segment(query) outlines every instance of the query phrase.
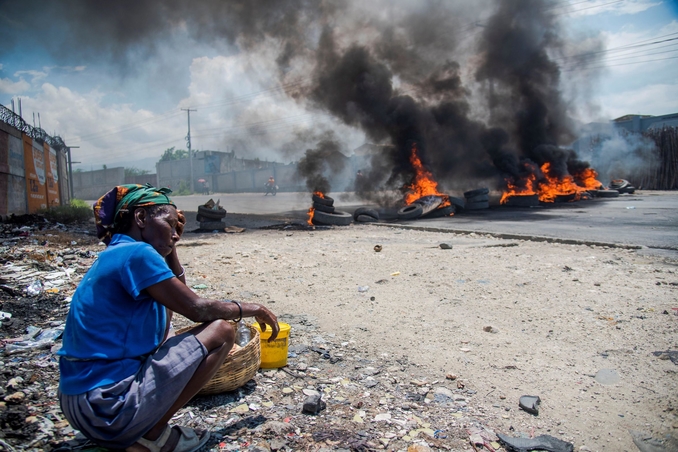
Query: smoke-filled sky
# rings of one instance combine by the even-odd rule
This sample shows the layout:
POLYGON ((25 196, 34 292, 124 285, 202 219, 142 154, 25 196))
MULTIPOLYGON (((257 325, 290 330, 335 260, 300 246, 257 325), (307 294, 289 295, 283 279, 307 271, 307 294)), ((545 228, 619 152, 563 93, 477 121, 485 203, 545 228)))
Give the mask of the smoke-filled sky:
MULTIPOLYGON (((580 123, 609 120, 630 113, 658 115, 678 112, 678 3, 674 0, 456 0, 378 0, 367 2, 340 0, 181 1, 121 0, 115 2, 0 0, 0 103, 10 108, 21 97, 24 119, 45 129, 64 138, 83 169, 122 165, 151 170, 166 147, 186 148, 186 108, 191 108, 192 148, 236 152, 238 156, 288 162, 300 159, 306 150, 328 140, 346 156, 365 142, 405 147, 416 141, 424 153, 424 160, 440 169, 442 178, 462 172, 488 177, 498 168, 512 172, 505 155, 527 156, 533 160, 575 139, 580 123)), ((397 166, 400 158, 392 156, 390 163, 397 166)))

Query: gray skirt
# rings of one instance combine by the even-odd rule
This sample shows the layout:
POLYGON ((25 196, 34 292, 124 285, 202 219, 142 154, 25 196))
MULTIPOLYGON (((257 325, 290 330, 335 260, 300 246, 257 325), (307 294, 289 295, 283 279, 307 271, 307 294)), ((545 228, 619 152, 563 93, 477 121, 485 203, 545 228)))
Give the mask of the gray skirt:
POLYGON ((200 364, 208 354, 206 348, 194 335, 186 333, 169 339, 154 353, 145 360, 137 373, 121 381, 91 390, 84 394, 74 395, 59 394, 62 411, 72 427, 82 432, 87 438, 101 446, 117 449, 123 449, 132 445, 157 423, 164 416, 183 390, 200 364))

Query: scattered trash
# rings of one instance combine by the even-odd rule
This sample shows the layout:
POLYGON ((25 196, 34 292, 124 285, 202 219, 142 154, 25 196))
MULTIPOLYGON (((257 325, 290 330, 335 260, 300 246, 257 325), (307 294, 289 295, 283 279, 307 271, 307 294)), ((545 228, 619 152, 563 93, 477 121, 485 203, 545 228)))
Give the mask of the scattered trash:
POLYGON ((37 333, 35 330, 36 327, 29 327, 29 332, 20 339, 5 346, 5 354, 10 355, 50 347, 54 344, 55 340, 63 334, 64 326, 43 330, 37 329, 37 333))
POLYGON ((27 286, 25 290, 28 296, 32 296, 31 297, 39 295, 42 291, 43 290, 43 286, 40 280, 34 280, 27 286))
POLYGON ((491 326, 485 326, 483 329, 483 331, 493 333, 497 333, 500 331, 495 328, 491 326))
POLYGON ((520 397, 519 402, 519 407, 525 411, 530 414, 537 415, 539 414, 539 405, 541 401, 539 396, 532 396, 526 395, 520 397))
POLYGON ((399 273, 401 272, 398 271, 391 273, 390 277, 391 276, 397 276, 401 274, 399 273))
POLYGON ((381 252, 383 248, 381 244, 380 246, 379 244, 374 246, 374 251, 377 252, 381 252))
POLYGON ((11 319, 12 315, 12 314, 7 312, 1 311, 0 312, 0 321, 6 320, 7 319, 11 319))
POLYGON ((653 355, 659 357, 659 359, 664 360, 671 360, 674 364, 678 365, 678 350, 667 350, 665 351, 655 351, 654 350, 653 355))
POLYGON ((202 284, 197 284, 192 286, 193 289, 202 290, 202 289, 206 289, 209 287, 205 284, 204 284, 200 283, 202 284))
POLYGON ((369 286, 359 286, 358 288, 358 292, 361 293, 365 293, 369 290, 369 286))
POLYGON ((502 446, 509 452, 525 452, 538 450, 542 451, 557 452, 573 452, 574 448, 573 444, 559 439, 549 435, 542 435, 532 438, 515 438, 499 433, 497 435, 502 446))
POLYGON ((457 379, 457 375, 452 373, 448 373, 446 376, 446 379, 451 380, 455 380, 457 379))
POLYGON ((451 245, 447 243, 440 243, 439 246, 442 249, 447 250, 452 249, 452 245, 451 245))

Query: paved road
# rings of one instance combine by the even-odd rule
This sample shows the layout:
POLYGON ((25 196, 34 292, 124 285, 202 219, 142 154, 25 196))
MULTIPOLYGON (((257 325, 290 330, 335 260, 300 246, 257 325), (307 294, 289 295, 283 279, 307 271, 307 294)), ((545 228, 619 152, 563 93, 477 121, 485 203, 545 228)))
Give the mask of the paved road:
MULTIPOLYGON (((536 208, 512 208, 498 206, 482 211, 462 213, 452 217, 436 219, 423 219, 397 223, 407 227, 447 230, 458 232, 475 232, 490 233, 505 237, 536 237, 567 241, 605 243, 646 247, 658 250, 668 250, 668 255, 678 258, 678 192, 644 191, 611 199, 598 199, 562 204, 553 204, 536 208)), ((250 193, 237 194, 217 194, 209 196, 198 195, 173 198, 181 209, 194 211, 209 198, 219 199, 229 212, 249 214, 278 214, 302 220, 311 203, 309 193, 278 193, 276 197, 250 193)), ((335 206, 350 212, 362 204, 351 195, 338 193, 335 197, 335 206)), ((394 211, 381 211, 386 217, 394 211)))

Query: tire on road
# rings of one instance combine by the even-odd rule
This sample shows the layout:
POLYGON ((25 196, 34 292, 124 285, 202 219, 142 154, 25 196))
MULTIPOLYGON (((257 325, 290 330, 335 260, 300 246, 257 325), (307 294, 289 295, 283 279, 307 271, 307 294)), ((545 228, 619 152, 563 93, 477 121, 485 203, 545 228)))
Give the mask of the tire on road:
POLYGON ((328 213, 320 211, 314 211, 313 221, 314 224, 331 225, 343 226, 351 224, 353 217, 350 213, 340 211, 336 211, 333 213, 328 213))
POLYGON ((411 204, 398 210, 397 214, 398 220, 405 220, 416 219, 422 216, 423 212, 423 206, 419 204, 411 204))
POLYGON ((488 209, 489 207, 489 202, 487 201, 483 201, 481 202, 471 203, 467 203, 466 206, 466 210, 477 210, 488 209))
POLYGON ((335 207, 317 203, 313 202, 313 208, 317 211, 319 211, 327 213, 334 213, 335 211, 335 207))
POLYGON ((313 194, 312 197, 313 202, 318 204, 322 204, 328 206, 333 206, 334 200, 333 198, 326 196, 323 198, 317 195, 313 194))
POLYGON ((372 216, 364 214, 360 215, 358 215, 355 219, 356 222, 364 223, 371 222, 376 222, 379 220, 377 219, 376 219, 372 216))
POLYGON ((539 200, 538 195, 515 195, 508 197, 505 206, 510 207, 532 207, 539 206, 539 200))
POLYGON ((466 200, 467 203, 472 203, 489 201, 489 195, 487 194, 483 194, 474 196, 471 197, 467 197, 466 200))
POLYGON ((452 215, 456 213, 456 209, 455 205, 449 205, 451 206, 447 206, 434 210, 425 216, 425 218, 437 218, 446 217, 452 215))
POLYGON ((448 199, 453 206, 455 206, 457 212, 458 211, 463 210, 465 207, 466 202, 465 199, 461 198, 455 197, 450 196, 448 199))
POLYGON ((478 188, 480 189, 469 190, 471 191, 464 192, 464 197, 468 199, 469 198, 476 196, 486 194, 484 195, 489 194, 489 189, 487 188, 478 188))
POLYGON ((604 198, 612 198, 619 197, 620 194, 618 190, 596 190, 594 196, 604 198))
POLYGON ((357 221, 361 221, 357 217, 364 216, 368 216, 373 218, 373 220, 379 220, 379 213, 374 209, 362 207, 360 207, 355 210, 353 214, 354 219, 356 219, 357 221))
POLYGON ((214 219, 218 220, 225 217, 227 213, 225 209, 214 210, 201 205, 198 208, 198 215, 206 219, 214 219))

